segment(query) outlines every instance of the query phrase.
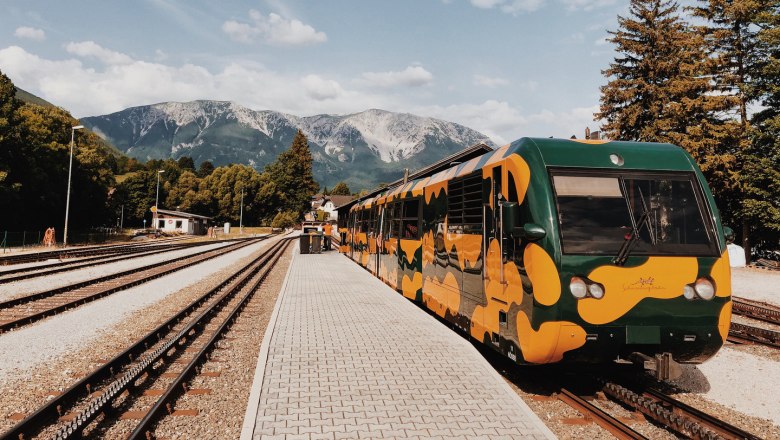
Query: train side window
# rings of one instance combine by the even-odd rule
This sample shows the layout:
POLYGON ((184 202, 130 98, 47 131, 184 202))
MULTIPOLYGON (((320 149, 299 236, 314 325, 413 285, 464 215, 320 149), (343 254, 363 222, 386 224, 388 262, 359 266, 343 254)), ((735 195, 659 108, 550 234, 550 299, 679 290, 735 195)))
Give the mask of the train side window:
POLYGON ((451 233, 481 234, 483 219, 482 196, 482 179, 481 172, 475 172, 463 177, 451 180, 448 185, 447 205, 448 231, 451 233))
POLYGON ((387 238, 398 238, 398 231, 400 228, 400 217, 398 211, 398 203, 392 203, 387 205, 386 212, 386 219, 385 221, 387 225, 387 238))
POLYGON ((401 237, 403 239, 419 239, 419 223, 420 199, 415 199, 402 202, 401 237))

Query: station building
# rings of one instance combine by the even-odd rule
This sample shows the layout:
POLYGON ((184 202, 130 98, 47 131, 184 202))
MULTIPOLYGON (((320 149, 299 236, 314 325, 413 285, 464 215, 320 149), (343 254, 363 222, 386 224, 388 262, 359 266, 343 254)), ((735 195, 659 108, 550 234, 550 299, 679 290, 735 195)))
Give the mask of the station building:
POLYGON ((157 211, 157 229, 167 232, 177 232, 185 234, 200 235, 206 234, 210 217, 178 211, 159 209, 157 211))

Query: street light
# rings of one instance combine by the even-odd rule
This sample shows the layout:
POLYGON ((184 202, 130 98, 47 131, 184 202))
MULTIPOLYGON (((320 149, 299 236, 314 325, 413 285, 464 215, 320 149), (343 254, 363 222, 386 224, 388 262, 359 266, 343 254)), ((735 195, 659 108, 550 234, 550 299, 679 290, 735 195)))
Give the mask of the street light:
POLYGON ((159 226, 157 221, 158 215, 158 209, 159 193, 159 189, 160 175, 164 173, 164 170, 158 170, 157 173, 157 188, 156 192, 155 211, 154 219, 155 225, 155 229, 159 229, 159 226))
POLYGON ((69 211, 70 192, 72 169, 72 165, 74 145, 75 133, 76 130, 84 129, 84 125, 79 125, 77 126, 72 126, 72 133, 70 147, 70 151, 69 168, 67 189, 66 204, 65 220, 64 227, 63 246, 67 246, 69 211))

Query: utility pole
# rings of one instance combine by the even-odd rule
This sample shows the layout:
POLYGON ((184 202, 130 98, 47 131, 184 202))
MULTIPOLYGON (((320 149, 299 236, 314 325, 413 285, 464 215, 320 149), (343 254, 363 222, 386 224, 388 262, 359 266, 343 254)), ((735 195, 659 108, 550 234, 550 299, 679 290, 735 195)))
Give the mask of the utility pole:
POLYGON ((157 180, 156 199, 155 203, 154 222, 154 230, 158 229, 158 221, 157 223, 158 214, 159 190, 160 175, 165 172, 163 171, 165 170, 158 170, 157 173, 157 180))
POLYGON ((124 208, 124 203, 121 207, 121 215, 120 226, 120 230, 123 230, 123 226, 124 208))
POLYGON ((75 131, 84 128, 84 125, 72 126, 72 134, 70 146, 70 158, 69 163, 68 182, 67 186, 66 207, 64 229, 63 246, 67 246, 68 230, 69 213, 70 191, 71 182, 72 166, 73 155, 75 135, 75 131))
POLYGON ((241 199, 240 218, 240 234, 243 235, 243 206, 244 194, 244 190, 242 186, 241 199))

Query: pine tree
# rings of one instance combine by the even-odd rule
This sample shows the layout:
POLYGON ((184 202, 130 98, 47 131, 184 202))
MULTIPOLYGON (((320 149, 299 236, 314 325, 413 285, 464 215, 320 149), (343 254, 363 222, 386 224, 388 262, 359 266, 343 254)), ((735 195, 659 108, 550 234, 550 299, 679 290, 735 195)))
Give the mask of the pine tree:
POLYGON ((752 140, 744 171, 741 175, 743 179, 744 197, 741 205, 742 213, 751 225, 755 235, 766 241, 768 246, 777 247, 780 243, 780 7, 776 3, 773 8, 769 8, 761 12, 757 18, 757 24, 760 29, 757 35, 757 48, 763 55, 756 71, 754 93, 760 98, 763 109, 755 113, 751 120, 752 128, 752 140))
POLYGON ((706 74, 711 80, 715 92, 708 97, 716 102, 717 114, 726 128, 717 139, 721 155, 732 159, 717 180, 709 182, 714 188, 719 206, 727 223, 741 223, 740 233, 748 262, 750 258, 751 237, 757 230, 752 224, 766 220, 764 209, 769 208, 762 201, 766 201, 765 192, 769 170, 767 161, 768 157, 757 154, 752 141, 755 135, 748 113, 749 106, 761 99, 762 92, 758 82, 767 63, 767 46, 759 37, 763 20, 777 8, 777 3, 764 0, 701 0, 698 7, 691 8, 694 16, 708 21, 698 29, 708 48, 706 74))
POLYGON ((688 112, 682 101, 699 96, 706 88, 706 81, 698 80, 693 73, 701 56, 699 43, 679 17, 677 3, 665 0, 631 0, 629 17, 618 16, 619 29, 608 33, 613 36, 608 40, 616 45, 617 57, 603 73, 611 80, 602 88, 601 107, 597 117, 607 121, 602 128, 610 138, 617 139, 651 142, 667 142, 676 135, 684 133, 689 123, 688 112))
POLYGON ((267 166, 266 170, 271 180, 275 183, 283 209, 301 213, 309 209, 311 196, 319 189, 319 185, 314 181, 312 170, 313 161, 306 136, 299 130, 294 138, 290 149, 280 154, 275 161, 267 166))

